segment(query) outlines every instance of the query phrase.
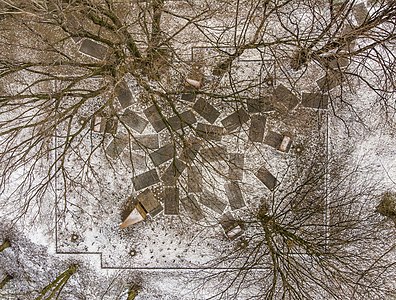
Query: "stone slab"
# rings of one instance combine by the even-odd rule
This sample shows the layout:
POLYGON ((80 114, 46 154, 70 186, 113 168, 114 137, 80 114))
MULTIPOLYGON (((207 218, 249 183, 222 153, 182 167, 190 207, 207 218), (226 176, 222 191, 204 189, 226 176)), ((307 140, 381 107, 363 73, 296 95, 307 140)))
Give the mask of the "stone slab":
POLYGON ((277 185, 278 184, 277 179, 264 167, 266 166, 262 166, 255 174, 258 179, 270 190, 273 191, 277 185))
POLYGON ((213 107, 213 106, 203 99, 202 98, 197 100, 193 107, 194 110, 207 121, 210 123, 214 123, 219 116, 220 116, 220 112, 213 107))
POLYGON ((283 105, 288 109, 286 110, 291 110, 295 108, 298 105, 299 101, 298 97, 296 96, 287 88, 283 85, 282 84, 278 85, 274 91, 274 96, 277 102, 283 105))
POLYGON ((107 53, 107 47, 92 40, 88 39, 84 39, 81 43, 79 50, 81 52, 85 54, 100 60, 104 59, 107 53))
POLYGON ((168 167, 165 171, 161 177, 161 179, 164 185, 168 186, 172 186, 176 184, 177 180, 182 173, 186 167, 186 164, 180 160, 176 158, 175 158, 168 167))
POLYGON ((196 98, 196 96, 195 92, 192 91, 190 92, 187 91, 181 94, 181 100, 183 100, 189 102, 194 102, 196 98))
POLYGON ((188 178, 187 183, 188 192, 191 193, 197 193, 202 192, 203 179, 202 174, 202 169, 197 166, 192 166, 187 169, 188 178))
POLYGON ((231 180, 241 180, 243 179, 244 167, 244 157, 243 153, 231 153, 229 154, 228 167, 228 178, 231 180))
POLYGON ((245 109, 241 108, 225 118, 221 121, 225 129, 229 132, 231 132, 235 130, 240 127, 250 119, 250 118, 245 109))
POLYGON ((264 135, 266 123, 266 117, 262 115, 254 115, 252 116, 251 117, 251 122, 249 130, 249 140, 252 142, 263 142, 264 135))
POLYGON ((326 95, 319 93, 302 93, 302 101, 301 105, 304 107, 308 108, 321 109, 327 109, 328 107, 328 102, 329 98, 328 95, 326 95))
POLYGON ((265 137, 264 142, 266 144, 278 150, 283 140, 283 135, 273 131, 269 131, 265 137))
POLYGON ((353 14, 357 22, 358 26, 362 25, 369 17, 369 13, 365 3, 361 2, 361 3, 355 5, 352 10, 353 12, 353 14))
POLYGON ((198 123, 196 129, 196 131, 197 135, 205 139, 210 140, 220 141, 221 140, 224 133, 224 128, 218 126, 200 123, 198 123))
POLYGON ((105 151, 106 154, 113 159, 114 159, 118 158, 129 143, 128 137, 125 135, 120 135, 113 138, 113 139, 106 148, 105 151))
POLYGON ((202 209, 195 196, 191 194, 188 195, 188 196, 181 199, 181 203, 185 211, 187 216, 196 221, 199 221, 203 219, 204 215, 202 209))
POLYGON ((162 210, 162 206, 160 202, 156 199, 153 193, 150 189, 147 189, 141 193, 136 197, 137 201, 139 201, 146 212, 150 214, 153 212, 157 212, 158 214, 158 210, 162 210))
POLYGON ((169 215, 179 215, 179 191, 177 188, 173 187, 165 187, 162 196, 162 198, 164 202, 164 214, 169 215))
POLYGON ((168 119, 169 126, 174 130, 178 130, 182 128, 190 126, 195 123, 197 122, 197 121, 194 114, 191 110, 189 110, 177 115, 176 115, 168 119))
POLYGON ((155 105, 153 105, 144 110, 144 113, 148 120, 155 130, 157 132, 159 132, 166 128, 166 125, 163 119, 157 109, 155 105))
POLYGON ((163 146, 157 150, 149 154, 152 161, 155 166, 158 166, 167 161, 174 158, 176 154, 175 147, 172 143, 170 143, 168 144, 163 146))
POLYGON ((159 148, 159 139, 157 134, 150 134, 148 135, 144 135, 134 136, 133 138, 132 145, 132 149, 135 150, 157 149, 159 148))
POLYGON ((121 82, 116 88, 115 90, 116 96, 122 107, 122 108, 126 108, 130 106, 132 104, 133 100, 133 96, 126 82, 121 82))
POLYGON ((206 191, 201 194, 199 201, 202 205, 203 205, 214 211, 219 214, 222 214, 224 211, 227 205, 226 203, 222 201, 214 194, 210 192, 206 191))
POLYGON ((148 121, 140 116, 136 113, 130 109, 126 109, 122 115, 121 114, 120 120, 126 124, 127 126, 136 131, 139 133, 142 133, 146 127, 148 123, 148 121))
POLYGON ((133 184, 136 191, 140 190, 158 183, 160 182, 157 172, 155 169, 153 169, 146 172, 136 176, 132 179, 133 184))
POLYGON ((232 211, 233 210, 239 209, 246 206, 245 202, 244 201, 242 193, 239 186, 237 182, 233 181, 232 181, 225 184, 225 188, 226 194, 232 211))
POLYGON ((235 219, 230 212, 226 212, 221 218, 219 222, 224 231, 226 235, 230 240, 234 240, 238 237, 243 234, 243 229, 240 223, 236 220, 235 219))

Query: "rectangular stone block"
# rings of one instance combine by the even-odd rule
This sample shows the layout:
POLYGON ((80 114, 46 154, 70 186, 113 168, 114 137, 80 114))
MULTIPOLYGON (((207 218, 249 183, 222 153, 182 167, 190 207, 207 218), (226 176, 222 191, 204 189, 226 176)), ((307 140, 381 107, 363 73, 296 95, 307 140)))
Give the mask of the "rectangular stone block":
POLYGON ((221 122, 226 130, 229 132, 231 132, 235 130, 240 127, 250 119, 250 118, 246 111, 242 108, 241 108, 222 120, 221 122))
POLYGON ((146 189, 146 190, 139 194, 136 199, 139 201, 146 212, 151 214, 151 212, 155 211, 157 212, 160 208, 162 211, 162 207, 161 204, 155 197, 152 191, 148 189, 146 189))
POLYGON ((203 99, 202 98, 197 100, 193 107, 194 110, 201 116, 210 123, 214 123, 221 113, 213 107, 213 106, 203 99))
POLYGON ((134 177, 132 180, 135 190, 137 191, 145 188, 151 186, 160 182, 157 172, 155 169, 153 169, 134 177))
POLYGON ((302 93, 302 101, 301 105, 304 107, 308 108, 321 109, 327 109, 328 107, 328 99, 329 99, 328 95, 326 95, 319 93, 302 93))
POLYGON ((256 172, 255 176, 270 190, 273 191, 278 183, 276 178, 263 166, 256 172))
POLYGON ((129 109, 126 109, 120 118, 120 120, 126 124, 127 126, 136 131, 139 133, 142 133, 147 125, 148 121, 129 109))
POLYGON ((186 111, 178 115, 176 115, 168 119, 168 122, 170 126, 173 130, 178 130, 185 127, 190 126, 195 123, 197 122, 197 121, 194 114, 191 110, 187 111, 186 111))
POLYGON ((159 149, 159 142, 158 135, 156 134, 148 134, 150 135, 146 135, 134 136, 132 139, 132 149, 135 150, 155 149, 159 149))
POLYGON ((234 210, 239 209, 246 206, 245 202, 244 201, 242 193, 239 186, 237 182, 230 182, 225 184, 225 189, 227 197, 228 198, 231 209, 234 210))
POLYGON ((158 166, 167 161, 174 158, 176 153, 175 151, 175 147, 172 143, 162 146, 162 147, 155 151, 150 154, 150 157, 152 161, 155 166, 158 166))
POLYGON ((261 115, 253 115, 251 118, 251 122, 249 130, 249 140, 252 142, 263 142, 264 135, 266 122, 266 117, 261 115))
POLYGON ((224 211, 227 205, 226 203, 218 199, 218 197, 214 194, 207 191, 206 191, 202 193, 200 198, 199 200, 201 204, 205 206, 219 214, 222 214, 224 211))
POLYGON ((122 107, 122 108, 126 108, 132 104, 133 100, 133 96, 126 82, 124 81, 117 85, 117 86, 115 90, 117 98, 120 103, 122 107))
POLYGON ((264 142, 266 144, 278 150, 283 140, 283 135, 280 134, 273 131, 269 131, 265 137, 264 142))
POLYGON ((81 52, 85 54, 100 60, 104 59, 107 53, 107 46, 100 44, 95 41, 88 39, 84 39, 81 43, 79 50, 81 52))
POLYGON ((106 148, 105 151, 106 154, 113 159, 117 159, 129 143, 128 137, 125 135, 120 135, 113 138, 113 139, 106 148))
POLYGON ((287 88, 283 85, 282 84, 278 85, 274 91, 274 96, 278 102, 285 106, 286 109, 287 107, 287 110, 291 110, 295 108, 298 104, 299 103, 299 99, 287 88))
POLYGON ((236 220, 235 219, 230 212, 226 212, 221 218, 219 222, 224 231, 226 235, 230 240, 234 240, 243 234, 244 231, 240 223, 236 220))
POLYGON ((196 131, 197 135, 205 139, 210 140, 214 140, 219 141, 221 140, 224 133, 224 128, 218 126, 200 123, 198 123, 196 129, 196 131))
POLYGON ((353 14, 359 26, 363 24, 369 17, 368 9, 367 8, 364 2, 357 4, 353 7, 353 14))
POLYGON ((187 91, 181 94, 181 100, 183 100, 189 102, 194 102, 196 98, 196 96, 195 92, 191 91, 192 92, 187 91))
POLYGON ((202 209, 200 205, 196 199, 194 195, 191 194, 186 197, 182 199, 181 198, 181 203, 185 211, 187 216, 196 221, 203 220, 204 216, 202 209))
POLYGON ((179 160, 180 159, 175 158, 165 171, 161 177, 163 184, 168 186, 172 186, 176 184, 177 180, 182 173, 186 167, 186 164, 179 160))
POLYGON ((155 130, 157 132, 159 132, 163 130, 166 126, 164 121, 157 109, 155 105, 153 105, 143 111, 148 120, 155 130))
POLYGON ((241 180, 243 179, 244 165, 244 155, 241 153, 232 153, 229 155, 228 166, 229 166, 228 171, 228 178, 231 180, 241 180))
POLYGON ((195 166, 190 166, 187 171, 188 176, 187 185, 189 194, 190 193, 197 193, 202 192, 202 186, 203 180, 202 175, 202 171, 199 167, 195 166))
POLYGON ((166 189, 165 187, 162 195, 162 199, 164 200, 164 214, 169 215, 179 215, 179 192, 177 188, 173 187, 167 187, 166 189))

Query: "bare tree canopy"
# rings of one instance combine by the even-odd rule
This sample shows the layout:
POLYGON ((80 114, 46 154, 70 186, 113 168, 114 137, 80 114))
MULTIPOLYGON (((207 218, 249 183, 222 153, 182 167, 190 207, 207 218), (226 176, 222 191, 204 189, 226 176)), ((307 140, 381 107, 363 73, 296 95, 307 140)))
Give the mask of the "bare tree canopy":
MULTIPOLYGON (((396 218, 394 180, 387 164, 372 159, 376 154, 362 155, 363 141, 380 133, 381 138, 394 135, 396 6, 393 1, 293 0, 180 0, 0 0, 0 211, 3 218, 28 229, 30 225, 47 227, 46 234, 52 233, 57 254, 100 254, 101 267, 117 268, 204 269, 205 278, 195 277, 201 290, 213 285, 216 289, 204 297, 219 299, 389 299, 395 296, 395 249, 394 234, 396 218), (173 255, 172 260, 152 252, 165 250, 173 255), (159 249, 151 233, 164 239, 159 249), (194 245, 205 247, 200 256, 195 253, 194 245)), ((38 300, 58 295, 78 268, 73 264, 42 290, 38 300)), ((140 287, 133 285, 123 292, 129 300, 140 296, 140 287)), ((14 277, 4 272, 0 288, 7 287, 14 277)), ((14 245, 5 236, 0 248, 0 254, 14 245)), ((391 149, 394 145, 386 139, 382 148, 391 149)))

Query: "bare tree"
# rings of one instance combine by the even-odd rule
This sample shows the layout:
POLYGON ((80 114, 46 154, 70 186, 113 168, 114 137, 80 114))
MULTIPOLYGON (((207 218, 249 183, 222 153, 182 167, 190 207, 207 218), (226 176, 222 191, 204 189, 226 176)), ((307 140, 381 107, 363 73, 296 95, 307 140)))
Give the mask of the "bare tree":
POLYGON ((203 284, 216 284, 212 299, 238 299, 243 296, 252 299, 315 299, 319 297, 336 299, 369 297, 371 299, 383 299, 395 294, 392 281, 395 271, 394 257, 396 246, 393 240, 394 231, 380 222, 371 202, 376 198, 381 189, 368 178, 363 182, 357 182, 360 170, 353 170, 347 175, 340 165, 333 161, 329 161, 331 171, 328 175, 326 165, 318 161, 299 173, 299 178, 285 177, 270 198, 263 198, 261 206, 254 215, 246 216, 239 221, 244 224, 245 230, 243 244, 237 242, 233 248, 225 250, 220 257, 207 266, 221 268, 204 274, 203 284), (326 189, 325 179, 330 179, 326 189))
POLYGON ((70 265, 67 269, 58 276, 50 283, 45 287, 42 290, 39 294, 39 296, 35 298, 36 300, 49 299, 58 299, 64 287, 67 283, 70 278, 77 270, 77 266, 75 265, 70 265))

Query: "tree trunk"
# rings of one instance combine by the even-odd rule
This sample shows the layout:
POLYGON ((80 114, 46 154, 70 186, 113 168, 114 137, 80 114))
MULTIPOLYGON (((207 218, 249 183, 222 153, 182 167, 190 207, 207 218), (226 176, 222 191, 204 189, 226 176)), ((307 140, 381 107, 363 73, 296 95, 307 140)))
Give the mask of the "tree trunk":
POLYGON ((69 268, 57 277, 40 292, 39 296, 34 299, 37 300, 41 300, 58 299, 59 296, 62 290, 70 278, 77 270, 78 265, 70 265, 69 268))
POLYGON ((13 277, 11 275, 7 274, 0 283, 0 291, 13 277))
POLYGON ((138 294, 139 292, 138 293, 139 288, 137 286, 133 285, 132 288, 131 286, 128 292, 128 296, 127 300, 134 300, 138 294))
POLYGON ((11 247, 11 244, 9 240, 5 240, 0 246, 0 252, 1 252, 7 248, 11 247))

